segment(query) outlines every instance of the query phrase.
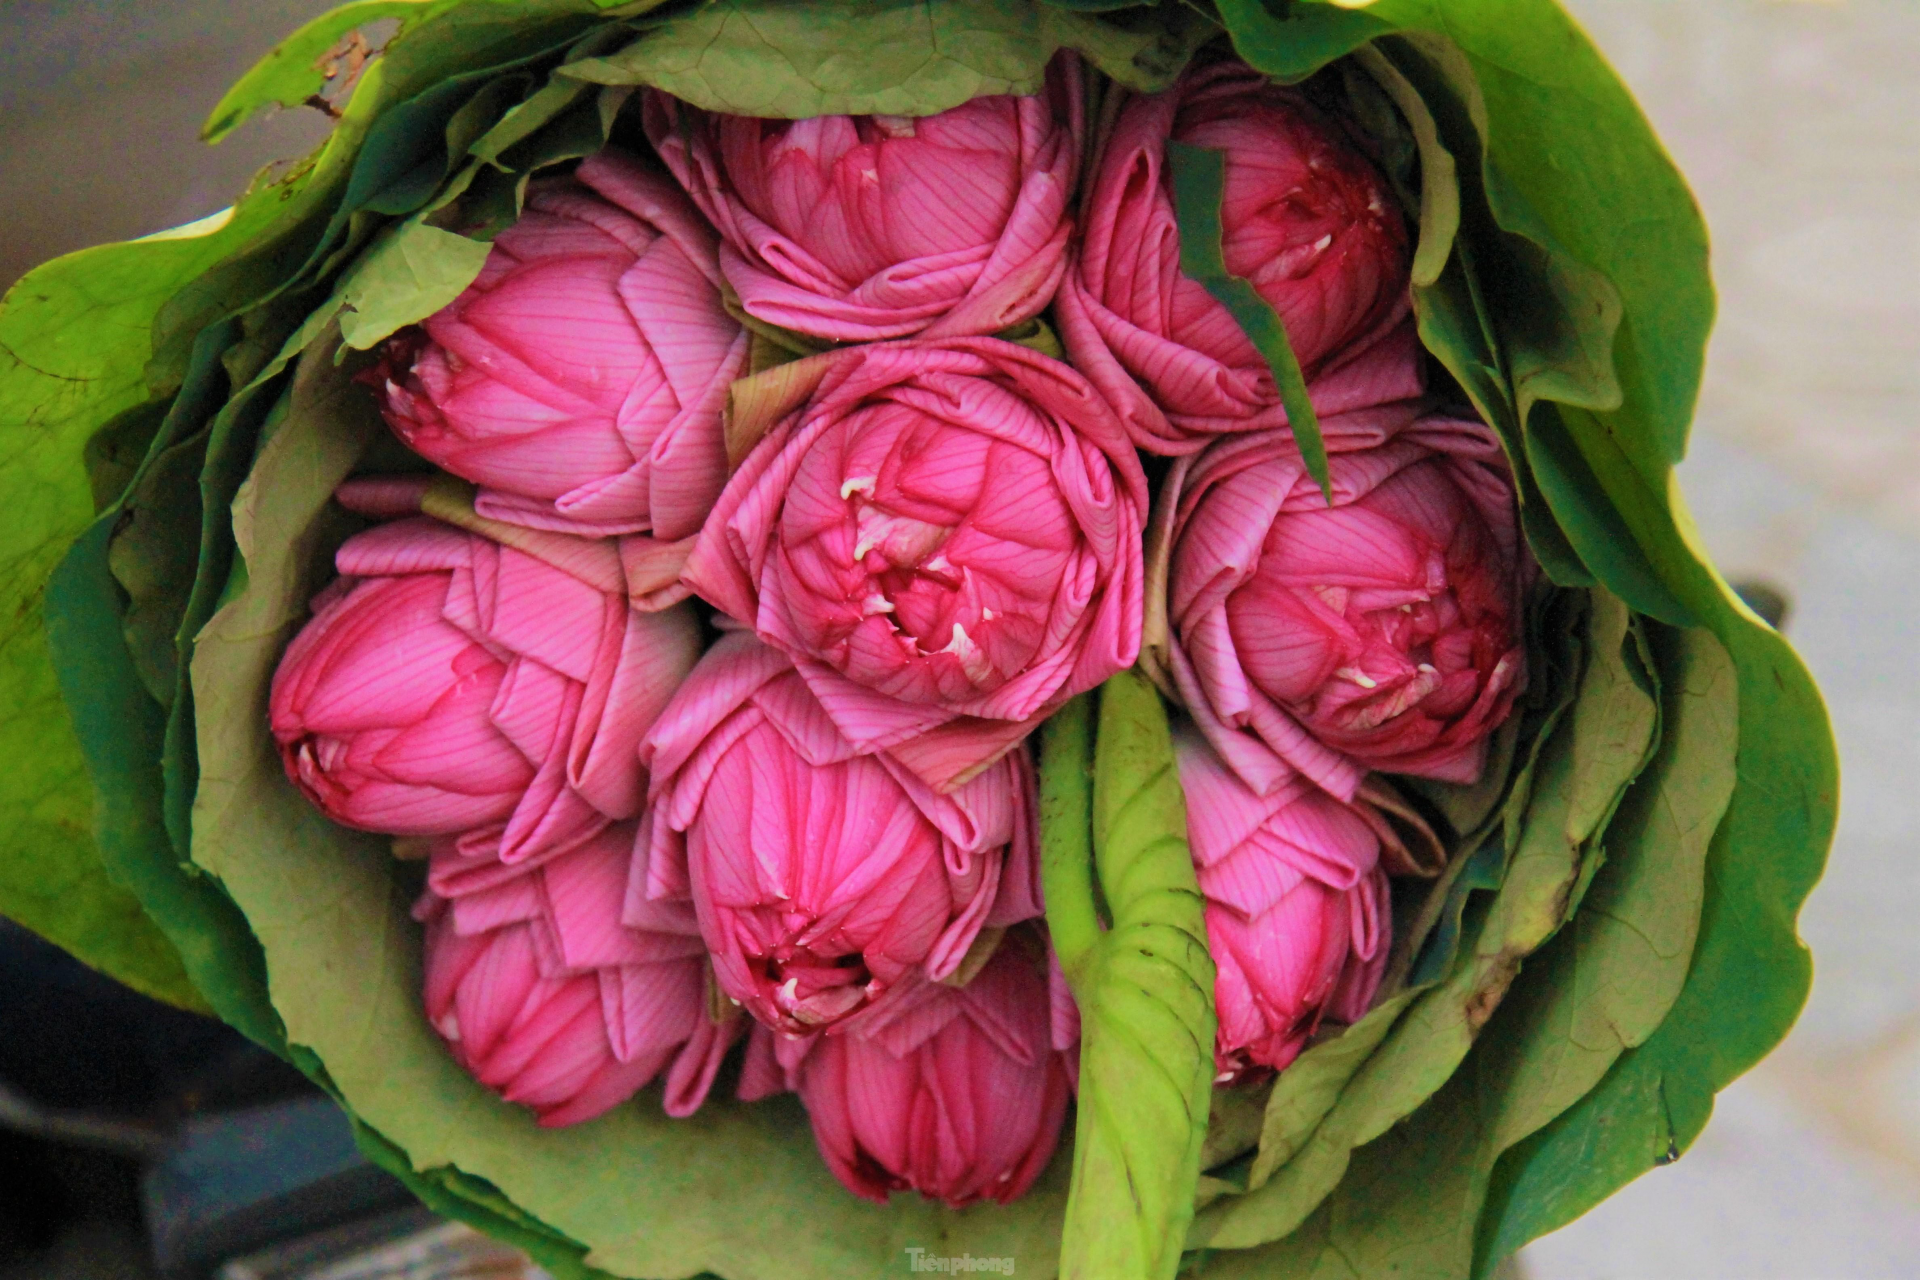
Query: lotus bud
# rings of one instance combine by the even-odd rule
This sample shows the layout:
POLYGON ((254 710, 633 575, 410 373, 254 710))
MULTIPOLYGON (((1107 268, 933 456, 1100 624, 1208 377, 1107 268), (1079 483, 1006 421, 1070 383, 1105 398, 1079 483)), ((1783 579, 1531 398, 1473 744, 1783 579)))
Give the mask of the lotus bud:
POLYGON ((1342 799, 1352 799, 1365 772, 1377 770, 1466 784, 1480 777, 1489 735, 1505 720, 1524 681, 1523 599, 1533 568, 1518 534, 1513 485, 1497 438, 1479 422, 1398 406, 1327 420, 1333 505, 1329 506, 1285 431, 1235 438, 1176 464, 1163 490, 1155 537, 1171 547, 1165 662, 1178 693, 1217 752, 1258 792, 1272 792, 1299 772, 1342 799))
POLYGON ((828 115, 795 121, 709 113, 654 90, 645 94, 643 122, 649 138, 675 176, 722 234, 721 268, 747 314, 769 324, 835 341, 863 342, 929 332, 945 335, 994 333, 1028 320, 1047 307, 1064 272, 1078 166, 1081 107, 1078 70, 1070 55, 1055 60, 1044 92, 1036 96, 987 95, 926 117, 828 115))
POLYGON ((1209 948, 1216 965, 1215 995, 1218 1017, 1215 1057, 1219 1083, 1231 1083, 1254 1071, 1283 1069, 1297 1057, 1324 1020, 1351 1024, 1366 1012, 1378 988, 1389 952, 1391 916, 1388 886, 1373 825, 1349 806, 1304 782, 1264 798, 1245 786, 1190 727, 1181 726, 1174 741, 1181 781, 1186 793, 1190 842, 1205 906, 1209 948))
POLYGON ((1057 303, 1062 335, 1072 360, 1112 399, 1139 448, 1169 456, 1193 452, 1218 435, 1273 428, 1287 421, 1269 366, 1227 309, 1180 269, 1180 234, 1167 151, 1169 140, 1223 153, 1222 250, 1226 270, 1247 281, 1279 314, 1319 416, 1421 394, 1420 351, 1409 316, 1409 238, 1405 221, 1382 177, 1349 134, 1296 88, 1281 87, 1235 60, 1197 63, 1171 91, 1128 99, 1103 147, 1084 216, 1086 226, 1057 303))
POLYGON ((670 542, 696 533, 727 475, 721 416, 728 388, 745 368, 748 338, 723 306, 715 234, 669 178, 612 148, 585 159, 571 177, 543 178, 532 184, 521 219, 495 239, 480 275, 452 304, 391 342, 366 379, 379 391, 387 420, 410 449, 481 487, 476 506, 482 515, 525 525, 592 536, 647 532, 670 542))
POLYGON ((798 1092, 807 1107, 821 1154, 842 1184, 861 1197, 884 1204, 890 1192, 910 1188, 955 1208, 986 1199, 1005 1204, 1025 1193, 1046 1166, 1056 1147, 1070 1093, 1066 1057, 1049 1043, 1049 999, 1043 963, 1010 939, 965 988, 925 982, 887 1019, 848 1033, 819 1036, 795 1072, 798 1092))
POLYGON ((402 836, 454 836, 497 842, 507 864, 579 844, 613 822, 640 815, 647 785, 636 753, 640 739, 698 655, 699 627, 689 605, 649 613, 631 607, 612 545, 540 534, 586 556, 569 571, 551 561, 567 559, 536 539, 533 554, 428 518, 418 517, 376 526, 347 540, 334 557, 341 576, 314 601, 314 616, 288 647, 272 682, 269 719, 289 776, 329 817, 348 826, 402 836))
MULTIPOLYGON (((860 754, 841 734, 787 658, 747 634, 734 632, 709 651, 657 722, 643 749, 653 777, 652 872, 644 893, 657 900, 691 894, 722 991, 766 1024, 791 1035, 805 1035, 860 1014, 913 980, 946 978, 958 972, 982 931, 1039 915, 1033 772, 1024 752, 1009 755, 949 796, 940 796, 884 754, 860 754)), ((644 906, 637 880, 629 910, 644 906)))
POLYGON ((664 1071, 666 1112, 681 1117, 698 1109, 744 1019, 711 1017, 706 960, 693 911, 687 903, 653 903, 644 919, 629 924, 621 918, 629 874, 645 874, 644 863, 635 866, 636 823, 609 826, 594 839, 530 869, 499 876, 497 860, 480 859, 451 839, 435 842, 427 891, 414 910, 426 926, 426 1011, 430 1022, 466 1071, 507 1100, 534 1108, 543 1126, 557 1127, 589 1120, 625 1100, 664 1071))
POLYGON ((772 371, 790 384, 785 405, 729 483, 686 565, 685 583, 789 655, 842 736, 865 750, 887 749, 937 789, 956 787, 1020 741, 1061 703, 1136 661, 1141 627, 1141 535, 1147 495, 1138 459, 1102 398, 1068 366, 1006 341, 978 338, 881 344, 838 352, 772 371))

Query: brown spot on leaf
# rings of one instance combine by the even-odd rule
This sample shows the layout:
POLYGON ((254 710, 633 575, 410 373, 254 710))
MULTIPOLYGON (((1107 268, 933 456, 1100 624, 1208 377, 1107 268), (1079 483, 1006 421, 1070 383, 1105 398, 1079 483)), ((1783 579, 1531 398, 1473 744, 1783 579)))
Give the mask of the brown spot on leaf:
POLYGON ((1517 953, 1503 952, 1496 957, 1486 978, 1466 1004, 1464 1012, 1470 1031, 1477 1035, 1494 1013, 1521 967, 1521 958, 1517 953))

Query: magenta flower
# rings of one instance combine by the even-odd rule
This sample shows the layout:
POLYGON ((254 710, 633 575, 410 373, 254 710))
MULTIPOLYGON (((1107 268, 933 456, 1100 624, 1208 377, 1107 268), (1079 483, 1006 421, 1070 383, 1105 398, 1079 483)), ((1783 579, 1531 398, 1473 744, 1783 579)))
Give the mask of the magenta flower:
POLYGON ((747 336, 722 306, 715 234, 669 179, 615 150, 605 150, 582 162, 571 178, 543 179, 532 186, 522 218, 496 239, 480 276, 455 302, 394 343, 372 374, 392 429, 418 454, 482 487, 476 506, 483 516, 591 536, 646 531, 672 541, 694 534, 726 478, 726 461, 720 417, 728 388, 745 367, 747 336))
POLYGON ((314 616, 284 653, 272 684, 269 718, 290 778, 331 818, 351 827, 403 836, 467 835, 468 842, 497 840, 508 864, 581 843, 613 821, 636 817, 644 804, 646 781, 636 753, 639 740, 698 656, 698 624, 689 605, 650 614, 633 609, 621 588, 620 557, 612 545, 535 532, 531 546, 571 554, 575 571, 431 519, 415 518, 374 527, 347 540, 335 557, 341 577, 315 600, 314 616))
POLYGON ((1383 179, 1336 122, 1319 112, 1298 89, 1280 87, 1235 61, 1198 65, 1170 92, 1129 99, 1105 143, 1085 211, 1082 240, 1059 295, 1057 313, 1070 357, 1115 404, 1139 448, 1169 456, 1192 452, 1217 435, 1281 426, 1286 420, 1269 368, 1227 310, 1180 270, 1179 234, 1166 155, 1168 140, 1224 152, 1223 255, 1228 270, 1248 280, 1281 316, 1318 413, 1328 415, 1421 394, 1419 350, 1410 319, 1408 233, 1383 179))
POLYGON ((488 874, 451 839, 437 842, 427 889, 414 912, 426 925, 426 1016, 465 1070, 509 1101, 530 1106, 548 1128, 578 1123, 604 1113, 665 1072, 665 1111, 682 1117, 699 1108, 744 1019, 716 1023, 708 1013, 707 966, 693 911, 686 902, 649 904, 642 918, 621 920, 629 872, 645 876, 644 863, 634 866, 636 824, 623 823, 531 870, 488 874))
POLYGON ((1352 800, 1363 773, 1375 769, 1465 784, 1479 778, 1489 734, 1505 719, 1525 679, 1521 604, 1532 566, 1518 537, 1514 493, 1499 442, 1482 424, 1399 405, 1326 420, 1334 504, 1329 508, 1285 431, 1233 438, 1174 465, 1157 513, 1172 544, 1166 662, 1180 695, 1214 748, 1255 791, 1271 795, 1299 771, 1340 798, 1352 800))
POLYGON ((1205 906, 1209 947, 1216 964, 1216 1066, 1223 1084, 1253 1071, 1284 1068, 1301 1052, 1324 1018, 1351 1024, 1367 1011, 1380 983, 1389 953, 1391 918, 1388 883, 1374 829, 1360 813, 1303 781, 1263 798, 1239 780, 1196 733, 1182 725, 1174 737, 1181 781, 1187 797, 1189 836, 1205 906))
POLYGON ((931 117, 827 116, 802 120, 772 120, 708 113, 656 91, 646 92, 643 121, 650 141, 693 199, 721 231, 721 268, 750 316, 802 333, 853 343, 925 333, 943 335, 994 333, 1037 315, 1051 301, 1064 270, 1078 164, 1081 106, 1076 65, 1062 58, 1051 69, 1046 92, 1037 97, 987 96, 931 117))
POLYGON ((911 1188, 956 1208, 985 1199, 1005 1204, 1025 1193, 1045 1167, 1057 1144, 1069 1095, 1067 1058, 1049 1042, 1048 990, 1041 964, 1011 938, 963 989, 923 982, 893 1017, 862 1032, 818 1037, 796 1070, 797 1089, 809 1112, 820 1153, 845 1187, 864 1198, 884 1204, 891 1191, 911 1188))
POLYGON ((762 439, 730 481, 690 558, 682 581, 789 654, 843 736, 863 750, 887 749, 938 789, 953 787, 1012 747, 1064 700, 1134 663, 1139 647, 1145 483, 1137 457, 1098 393, 1065 364, 995 338, 879 344, 815 357, 811 394, 762 439))
POLYGON ((1024 752, 1011 754, 949 796, 939 796, 885 755, 862 755, 838 731, 786 658, 743 632, 726 636, 706 655, 657 722, 641 751, 653 771, 652 874, 633 893, 668 900, 691 893, 721 989, 762 1021, 795 1035, 841 1022, 922 975, 941 979, 956 972, 980 932, 1039 915, 1033 774, 1024 752))

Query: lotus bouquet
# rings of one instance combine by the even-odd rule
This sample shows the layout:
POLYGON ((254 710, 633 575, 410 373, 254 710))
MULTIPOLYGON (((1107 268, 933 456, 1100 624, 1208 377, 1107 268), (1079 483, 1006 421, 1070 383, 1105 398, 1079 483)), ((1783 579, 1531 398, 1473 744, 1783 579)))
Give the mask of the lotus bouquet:
POLYGON ((1475 1275, 1688 1145, 1720 1088, 1785 1034, 1808 984, 1793 918, 1823 860, 1838 784, 1823 708, 1799 661, 1704 562, 1674 486, 1711 311, 1703 233, 1684 188, 1612 74, 1550 0, 1268 4, 1039 0, 359 0, 292 35, 215 109, 215 139, 272 103, 334 116, 326 145, 205 223, 49 263, 0 303, 9 603, 3 909, 138 988, 218 1015, 295 1063, 343 1104, 364 1149, 436 1208, 527 1248, 557 1275, 815 1277, 963 1269, 1088 1277, 1475 1275))

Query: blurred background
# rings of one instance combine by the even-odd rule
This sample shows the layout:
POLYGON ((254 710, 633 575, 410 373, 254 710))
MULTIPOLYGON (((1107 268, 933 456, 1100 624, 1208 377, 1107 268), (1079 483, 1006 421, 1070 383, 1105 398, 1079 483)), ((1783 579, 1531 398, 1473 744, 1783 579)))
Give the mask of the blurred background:
MULTIPOLYGON (((1818 963, 1812 1001, 1786 1045, 1722 1095, 1713 1122, 1688 1154, 1522 1254, 1515 1268, 1529 1280, 1859 1280, 1920 1275, 1920 743, 1920 668, 1910 655, 1920 623, 1920 8, 1909 0, 1568 0, 1634 91, 1696 190, 1713 234, 1721 311, 1683 485, 1708 543, 1728 576, 1773 584, 1792 605, 1786 628, 1827 692, 1841 748, 1846 791, 1832 864, 1800 922, 1818 963)), ((0 1280, 181 1274, 252 1248, 221 1277, 532 1275, 519 1262, 407 1208, 399 1189, 359 1162, 324 1104, 216 1027, 137 1007, 0 921, 0 1280), (323 1261, 368 1243, 310 1237, 307 1256, 272 1252, 264 1222, 320 1224, 357 1214, 387 1250, 387 1271, 323 1261), (58 1040, 64 1008, 121 1000, 128 1030, 95 1044, 58 1040), (61 1110, 62 1091, 88 1087, 118 1108, 105 1125, 61 1110), (137 1205, 155 1228, 159 1261, 124 1227, 137 1205), (89 1083, 63 1069, 89 1056, 112 1067, 89 1083)), ((327 124, 312 110, 261 119, 216 149, 197 145, 196 127, 233 77, 326 0, 9 0, 0 7, 0 288, 51 255, 186 222, 224 206, 261 164, 303 154, 327 124)))

